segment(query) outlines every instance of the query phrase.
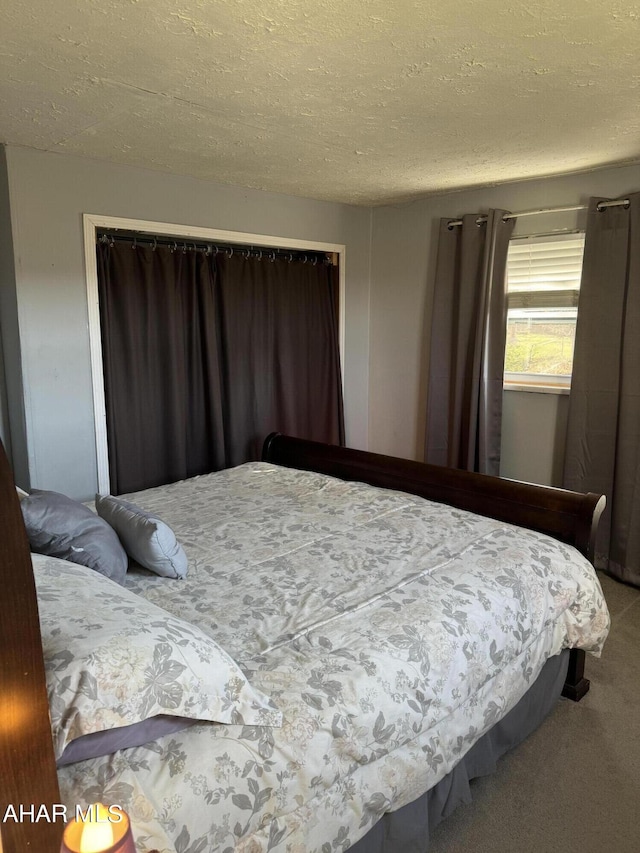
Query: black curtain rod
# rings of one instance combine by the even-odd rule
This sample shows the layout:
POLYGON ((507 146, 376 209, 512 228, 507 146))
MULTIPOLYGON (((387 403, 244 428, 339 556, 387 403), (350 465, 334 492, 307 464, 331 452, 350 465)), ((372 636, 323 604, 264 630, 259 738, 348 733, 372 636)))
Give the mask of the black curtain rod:
POLYGON ((331 256, 322 252, 291 250, 279 248, 216 242, 187 240, 183 238, 175 238, 131 233, 125 234, 100 230, 96 235, 96 242, 112 245, 116 242, 128 242, 134 250, 138 246, 150 246, 154 249, 160 246, 167 247, 174 252, 182 252, 195 251, 210 255, 225 254, 228 258, 236 254, 247 259, 252 258, 269 261, 284 260, 289 262, 298 261, 314 265, 320 263, 331 265, 333 261, 331 256))

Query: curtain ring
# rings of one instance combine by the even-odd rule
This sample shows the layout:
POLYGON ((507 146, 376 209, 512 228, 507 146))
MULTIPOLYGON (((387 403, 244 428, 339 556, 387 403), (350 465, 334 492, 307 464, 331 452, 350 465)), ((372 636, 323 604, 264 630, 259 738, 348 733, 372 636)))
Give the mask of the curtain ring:
POLYGON ((314 255, 311 260, 311 262, 312 266, 316 266, 318 261, 318 260, 317 256, 314 255))
POLYGON ((134 251, 137 247, 137 239, 134 235, 132 246, 132 248, 134 251))
POLYGON ((157 247, 157 239, 155 236, 153 239, 153 243, 152 250, 155 251, 156 251, 157 247))
POLYGON ((248 247, 243 253, 244 258, 248 260, 250 258, 251 254, 251 251, 248 247))
POLYGON ((258 260, 261 261, 263 257, 263 252, 261 248, 258 252, 258 260))
POLYGON ((290 264, 293 260, 293 256, 291 252, 289 254, 289 262, 290 264))
POLYGON ((233 256, 234 252, 233 247, 228 247, 226 251, 227 251, 227 256, 229 259, 233 256))
POLYGON ((183 254, 186 254, 187 250, 187 246, 185 241, 183 244, 183 254))

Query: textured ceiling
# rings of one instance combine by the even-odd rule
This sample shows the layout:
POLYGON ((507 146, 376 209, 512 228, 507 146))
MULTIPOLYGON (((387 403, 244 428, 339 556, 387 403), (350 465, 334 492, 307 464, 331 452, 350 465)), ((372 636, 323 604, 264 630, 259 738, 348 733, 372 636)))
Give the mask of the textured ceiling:
POLYGON ((640 8, 636 0, 530 0, 459 0, 453 3, 409 0, 2 0, 0 7, 0 141, 204 178, 224 183, 357 204, 381 204, 454 189, 640 161, 640 8))

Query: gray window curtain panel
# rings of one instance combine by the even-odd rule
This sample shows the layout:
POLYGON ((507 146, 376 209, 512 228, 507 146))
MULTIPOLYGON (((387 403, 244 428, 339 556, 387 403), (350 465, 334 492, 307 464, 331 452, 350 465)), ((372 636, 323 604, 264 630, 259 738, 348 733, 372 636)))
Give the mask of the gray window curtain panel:
POLYGON ((449 219, 442 219, 440 225, 432 319, 425 456, 426 462, 499 476, 501 433, 503 376, 506 333, 506 261, 509 242, 516 219, 504 220, 505 210, 492 210, 480 223, 478 214, 465 215, 460 226, 452 226, 449 219))
POLYGON ((623 581, 640 586, 640 193, 628 195, 629 205, 611 207, 598 211, 598 204, 606 199, 592 198, 589 205, 570 398, 563 486, 570 489, 605 493, 608 505, 600 522, 596 550, 596 565, 623 581))

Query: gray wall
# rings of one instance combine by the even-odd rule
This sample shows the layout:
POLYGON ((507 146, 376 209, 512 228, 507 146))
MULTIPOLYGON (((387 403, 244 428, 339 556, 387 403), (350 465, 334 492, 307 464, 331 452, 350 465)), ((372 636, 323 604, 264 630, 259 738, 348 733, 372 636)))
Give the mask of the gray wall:
POLYGON ((15 468, 28 469, 30 486, 58 490, 80 499, 94 495, 97 479, 82 224, 82 213, 89 213, 346 244, 346 346, 344 364, 347 438, 356 447, 368 446, 368 315, 371 212, 367 209, 224 186, 185 177, 9 146, 6 150, 15 268, 14 306, 6 309, 8 325, 19 323, 21 354, 12 339, 10 348, 12 363, 7 365, 9 383, 24 389, 24 404, 18 399, 11 402, 12 421, 23 418, 26 425, 26 447, 14 448, 15 468))
MULTIPOLYGON (((590 195, 616 197, 640 187, 640 165, 423 198, 411 204, 367 209, 218 185, 184 177, 8 146, 5 163, 0 159, 0 300, 6 391, 0 386, 0 431, 11 440, 16 477, 22 485, 56 489, 81 498, 91 496, 97 483, 82 228, 83 212, 347 244, 346 347, 344 366, 347 439, 350 445, 411 458, 423 457, 431 307, 438 218, 500 206, 514 211, 585 203, 590 195)), ((503 475, 558 484, 561 473, 567 398, 505 391, 503 457, 503 475)), ((579 214, 519 219, 517 234, 578 224, 579 214)))
MULTIPOLYGON (((583 204, 593 195, 615 198, 640 188, 640 165, 581 174, 549 178, 426 198, 404 206, 385 206, 374 209, 372 229, 372 267, 370 312, 369 415, 369 448, 374 451, 421 459, 423 455, 431 314, 438 221, 440 217, 453 217, 494 207, 516 211, 583 204)), ((504 454, 503 475, 527 480, 537 472, 536 481, 556 484, 562 461, 564 435, 562 418, 566 418, 566 399, 540 394, 509 392, 503 419, 504 454)), ((584 224, 584 214, 569 213, 522 218, 518 221, 516 235, 584 224)))
POLYGON ((503 429, 501 453, 501 476, 546 485, 562 486, 562 481, 569 398, 567 394, 505 391, 503 395, 503 429))
POLYGON ((20 485, 29 486, 26 462, 26 436, 22 414, 20 372, 20 346, 17 317, 13 244, 10 213, 10 200, 6 158, 4 150, 0 148, 0 434, 9 458, 12 463, 15 477, 20 485), (13 459, 12 442, 17 447, 16 460, 13 459), (10 422, 10 411, 14 414, 13 431, 10 422))

